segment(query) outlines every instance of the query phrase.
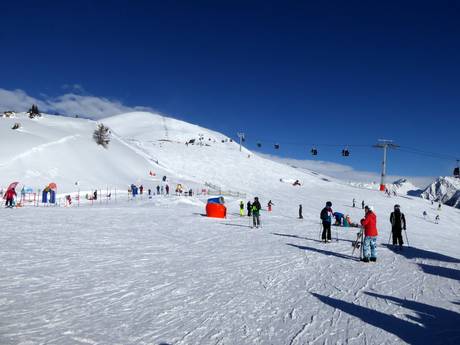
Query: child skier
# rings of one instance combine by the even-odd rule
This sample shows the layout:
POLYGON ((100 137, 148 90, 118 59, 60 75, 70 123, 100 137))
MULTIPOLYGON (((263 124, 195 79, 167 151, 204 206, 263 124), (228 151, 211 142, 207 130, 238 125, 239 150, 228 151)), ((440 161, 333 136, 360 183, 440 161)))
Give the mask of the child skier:
POLYGON ((274 205, 270 199, 267 205, 269 213, 270 212, 272 211, 272 206, 274 205))
POLYGON ((377 222, 376 216, 372 206, 365 206, 365 217, 361 220, 361 224, 364 228, 365 240, 364 238, 363 248, 364 256, 362 260, 364 262, 368 262, 370 261, 375 262, 377 259, 377 254, 376 250, 377 242, 378 231, 376 226, 377 222))
POLYGON ((242 201, 240 201, 240 206, 239 204, 240 212, 240 216, 244 216, 244 202, 242 201))
POLYGON ((332 216, 333 212, 331 206, 332 208, 332 202, 328 201, 323 209, 320 214, 320 217, 322 221, 323 229, 322 235, 322 239, 325 243, 327 242, 331 242, 331 230, 332 216))

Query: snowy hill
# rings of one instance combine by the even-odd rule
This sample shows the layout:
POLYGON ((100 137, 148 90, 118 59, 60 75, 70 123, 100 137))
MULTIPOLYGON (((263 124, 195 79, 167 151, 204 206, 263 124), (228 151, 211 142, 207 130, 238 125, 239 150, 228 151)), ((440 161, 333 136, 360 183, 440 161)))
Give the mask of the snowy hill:
POLYGON ((450 206, 460 208, 460 179, 452 177, 440 177, 431 184, 421 193, 421 197, 426 199, 440 202, 450 206))
MULTIPOLYGON (((227 220, 203 217, 206 194, 192 197, 155 195, 152 199, 122 199, 71 207, 28 207, 0 210, 2 229, 0 233, 1 284, 0 307, 0 344, 7 344, 212 344, 423 344, 459 344, 460 301, 460 214, 458 208, 442 208, 439 225, 433 221, 439 211, 426 200, 404 196, 388 197, 376 190, 351 186, 343 182, 259 157, 214 131, 156 114, 138 112, 111 117, 100 121, 111 128, 113 136, 107 150, 95 144, 91 137, 97 122, 49 115, 31 120, 20 114, 14 119, 0 119, 0 134, 10 144, 0 147, 0 182, 4 186, 13 180, 39 187, 53 180, 66 192, 74 189, 74 181, 84 181, 88 188, 108 184, 122 188, 140 179, 147 187, 154 187, 163 173, 170 180, 242 193, 247 197, 226 197, 227 220), (332 201, 334 210, 347 214, 357 223, 363 216, 363 209, 351 206, 353 198, 374 206, 378 221, 378 261, 365 265, 352 250, 357 228, 334 227, 332 243, 320 242, 319 213, 327 200, 332 201), (398 202, 408 221, 407 235, 411 245, 400 251, 388 244, 390 233, 389 214, 398 202), (250 217, 239 217, 239 200, 250 200, 259 195, 262 205, 262 229, 250 229, 250 217), (298 219, 298 205, 303 204, 303 219, 298 219), (20 130, 10 130, 13 122, 21 122, 20 130), (270 198, 274 204, 272 213, 265 208, 270 198), (301 186, 292 185, 298 179, 301 186)), ((401 181, 401 188, 409 186, 407 181, 401 181)))
MULTIPOLYGON (((401 178, 391 183, 387 183, 386 186, 390 192, 395 192, 399 195, 407 195, 418 196, 416 191, 420 190, 408 180, 404 178, 401 178)), ((349 184, 356 187, 370 189, 375 190, 379 190, 381 184, 377 182, 368 183, 360 182, 349 182, 349 184)))
POLYGON ((155 169, 160 170, 155 163, 148 158, 137 153, 128 145, 114 135, 107 150, 96 144, 92 138, 93 132, 97 125, 95 121, 58 116, 44 115, 40 118, 29 119, 27 114, 17 114, 15 118, 0 118, 0 136, 7 145, 0 145, 0 184, 5 188, 9 182, 18 181, 22 184, 35 188, 42 188, 52 182, 56 182, 60 191, 70 192, 75 190, 75 182, 79 182, 81 188, 90 190, 108 185, 113 185, 124 189, 128 185, 134 181, 141 181, 146 179, 150 170, 155 169), (14 130, 10 129, 15 122, 20 122, 21 128, 14 130))

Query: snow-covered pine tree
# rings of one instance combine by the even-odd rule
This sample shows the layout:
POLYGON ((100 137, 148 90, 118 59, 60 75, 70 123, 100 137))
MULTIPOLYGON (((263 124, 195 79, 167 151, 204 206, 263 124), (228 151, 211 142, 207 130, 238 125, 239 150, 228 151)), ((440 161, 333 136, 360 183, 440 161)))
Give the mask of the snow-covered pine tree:
POLYGON ((32 106, 27 113, 28 113, 30 119, 41 116, 41 113, 40 113, 37 105, 33 104, 32 106))
POLYGON ((110 141, 110 133, 111 135, 110 129, 101 123, 100 123, 93 133, 93 138, 97 144, 102 146, 105 148, 107 148, 110 141))

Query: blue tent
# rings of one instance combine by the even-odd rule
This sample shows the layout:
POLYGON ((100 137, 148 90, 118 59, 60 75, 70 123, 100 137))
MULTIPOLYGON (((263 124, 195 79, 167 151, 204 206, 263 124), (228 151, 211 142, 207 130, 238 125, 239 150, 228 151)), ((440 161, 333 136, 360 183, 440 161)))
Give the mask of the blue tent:
POLYGON ((224 204, 224 198, 222 197, 217 197, 215 198, 211 198, 207 200, 207 203, 210 204, 224 204))

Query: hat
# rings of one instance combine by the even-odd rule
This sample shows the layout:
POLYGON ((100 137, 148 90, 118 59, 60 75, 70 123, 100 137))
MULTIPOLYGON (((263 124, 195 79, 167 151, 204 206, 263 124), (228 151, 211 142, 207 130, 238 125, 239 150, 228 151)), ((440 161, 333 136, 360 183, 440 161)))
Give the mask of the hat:
POLYGON ((399 203, 398 205, 397 203, 395 206, 394 204, 394 209, 399 209, 400 207, 399 203))
POLYGON ((332 202, 328 201, 326 202, 326 206, 331 207, 332 206, 332 202))
POLYGON ((369 209, 368 210, 373 212, 374 211, 374 207, 372 206, 367 205, 366 204, 365 209, 369 209))

